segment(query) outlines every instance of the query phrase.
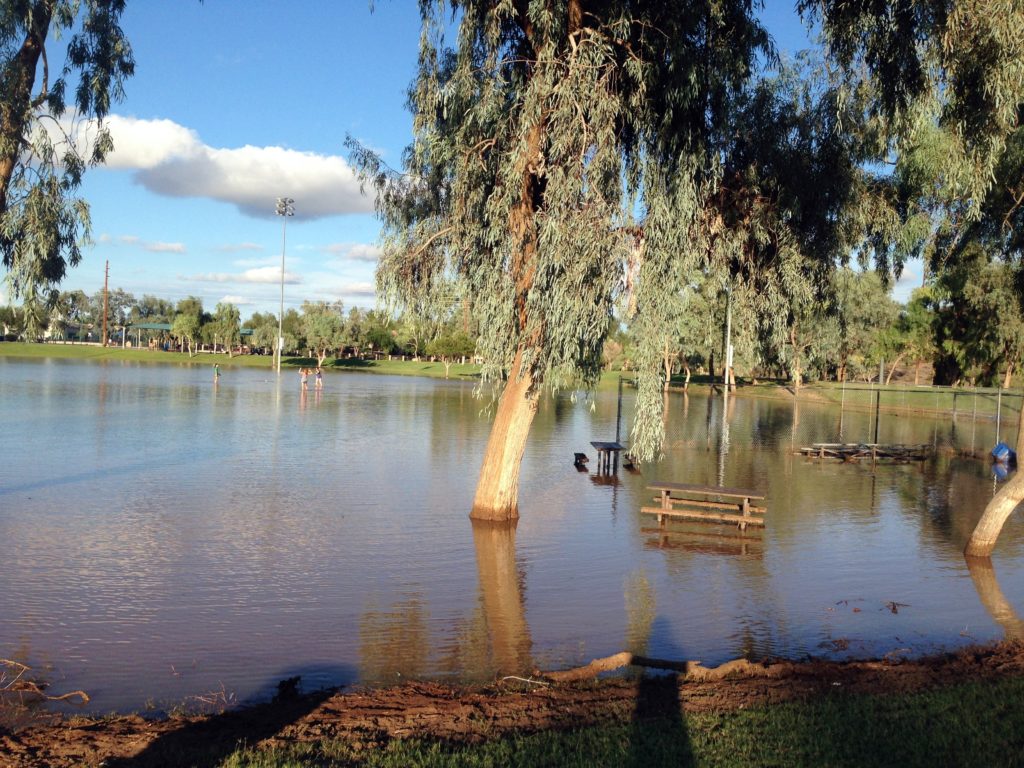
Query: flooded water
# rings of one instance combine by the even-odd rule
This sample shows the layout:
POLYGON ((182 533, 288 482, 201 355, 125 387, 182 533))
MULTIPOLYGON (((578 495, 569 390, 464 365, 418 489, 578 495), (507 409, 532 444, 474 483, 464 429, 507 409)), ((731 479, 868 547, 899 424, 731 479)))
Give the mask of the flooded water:
MULTIPOLYGON (((416 677, 468 681, 579 664, 622 650, 715 664, 741 655, 838 658, 930 652, 1021 633, 1024 610, 1024 520, 1019 512, 1008 521, 992 560, 968 567, 961 550, 996 485, 987 463, 944 454, 923 464, 876 467, 804 460, 793 451, 815 441, 870 439, 873 414, 778 400, 671 395, 666 402, 668 441, 662 462, 610 478, 574 470, 573 452, 593 454, 589 441, 614 439, 616 391, 577 401, 566 395, 543 401, 523 463, 518 527, 475 525, 467 518, 491 417, 470 383, 352 373, 328 374, 324 393, 300 396, 297 375, 226 368, 216 389, 209 368, 0 359, 0 413, 5 449, 0 471, 0 657, 25 661, 52 682, 52 694, 83 688, 96 712, 170 706, 216 690, 244 701, 267 697, 280 679, 301 674, 304 688, 359 682, 379 685, 416 677), (654 479, 762 488, 768 498, 767 528, 741 537, 730 527, 672 524, 677 532, 663 538, 640 508, 650 504, 654 479)), ((883 416, 879 440, 986 449, 996 441, 992 423, 883 416)), ((632 416, 632 395, 626 391, 623 423, 632 416)))

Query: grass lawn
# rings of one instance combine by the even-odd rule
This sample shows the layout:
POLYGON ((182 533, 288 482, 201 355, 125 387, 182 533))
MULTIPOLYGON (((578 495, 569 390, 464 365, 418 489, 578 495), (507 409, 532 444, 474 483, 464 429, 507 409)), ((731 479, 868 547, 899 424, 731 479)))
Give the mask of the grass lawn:
POLYGON ((218 763, 225 768, 291 768, 301 766, 575 766, 892 766, 1024 766, 1024 678, 1008 678, 997 682, 973 683, 921 693, 885 696, 852 696, 839 692, 823 699, 715 714, 699 714, 561 732, 547 731, 466 746, 427 741, 392 741, 382 748, 366 749, 341 741, 326 741, 274 749, 240 749, 218 763))
MULTIPOLYGON (((3 342, 0 346, 0 357, 79 359, 93 361, 124 361, 144 363, 205 366, 212 367, 215 362, 225 369, 233 367, 247 367, 269 369, 273 368, 273 357, 261 355, 239 355, 229 358, 226 354, 198 353, 191 357, 186 353, 156 351, 74 344, 3 342)), ((442 362, 403 360, 385 360, 339 359, 327 358, 323 366, 325 371, 357 370, 374 373, 423 376, 445 378, 445 366, 442 362)), ((317 359, 304 357, 283 357, 282 370, 296 371, 301 367, 314 367, 317 359)), ((451 364, 449 374, 451 378, 478 377, 480 368, 476 365, 451 364)))

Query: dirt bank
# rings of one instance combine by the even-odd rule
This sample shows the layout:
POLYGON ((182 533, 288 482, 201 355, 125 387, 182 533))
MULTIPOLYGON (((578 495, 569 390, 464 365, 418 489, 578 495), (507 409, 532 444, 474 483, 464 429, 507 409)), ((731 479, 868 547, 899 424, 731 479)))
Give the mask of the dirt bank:
POLYGON ((639 711, 648 717, 728 710, 827 695, 902 693, 972 681, 1024 675, 1024 643, 1006 643, 912 661, 892 660, 845 662, 814 661, 742 664, 722 680, 692 680, 683 674, 635 680, 617 678, 595 682, 541 685, 509 680, 484 688, 457 688, 428 683, 412 683, 399 687, 374 690, 327 691, 211 716, 186 716, 154 721, 134 716, 95 719, 71 719, 0 733, 0 765, 21 768, 103 765, 107 768, 176 765, 194 744, 204 744, 205 754, 229 755, 240 743, 268 745, 339 737, 368 747, 399 738, 418 737, 456 742, 477 742, 511 733, 577 727, 612 721, 631 721, 639 711))

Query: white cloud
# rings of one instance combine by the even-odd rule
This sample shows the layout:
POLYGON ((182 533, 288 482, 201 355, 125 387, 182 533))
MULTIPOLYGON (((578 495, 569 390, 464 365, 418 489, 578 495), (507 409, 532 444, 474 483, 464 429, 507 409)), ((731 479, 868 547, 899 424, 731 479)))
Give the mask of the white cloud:
MULTIPOLYGON (((232 261, 232 265, 240 267, 258 267, 279 265, 281 260, 279 256, 268 256, 268 257, 241 259, 236 259, 232 261)), ((290 257, 288 260, 292 266, 301 260, 290 257)))
POLYGON ((153 241, 145 241, 135 235, 121 235, 114 238, 107 234, 102 234, 97 241, 98 244, 111 245, 137 246, 148 252, 159 253, 172 253, 183 254, 187 252, 186 246, 181 243, 177 243, 153 241))
POLYGON ((144 249, 151 252, 158 252, 180 253, 182 254, 186 252, 185 244, 176 243, 150 242, 143 244, 144 249))
POLYGON ((238 295, 229 295, 222 296, 218 303, 229 303, 238 306, 246 306, 254 303, 246 297, 238 295))
POLYGON ((107 119, 116 148, 108 157, 106 167, 134 171, 136 180, 150 191, 164 196, 209 198, 234 205, 246 215, 263 218, 275 218, 274 205, 277 197, 284 195, 295 198, 295 219, 314 219, 339 215, 373 212, 373 199, 361 193, 353 170, 342 156, 318 154, 277 147, 214 148, 203 143, 196 132, 168 120, 144 120, 114 115, 107 119))
POLYGON ((336 243, 328 245, 324 249, 326 252, 340 255, 344 258, 349 260, 376 263, 380 259, 381 251, 379 246, 373 244, 357 243, 336 243))
MULTIPOLYGON (((246 270, 241 274, 219 273, 202 273, 182 278, 190 281, 226 283, 232 282, 241 283, 255 283, 260 284, 275 283, 279 284, 281 279, 281 270, 277 267, 259 267, 246 270)), ((284 282, 288 284, 298 284, 302 282, 302 278, 298 275, 286 271, 284 282)))
POLYGON ((247 251, 264 251, 264 246, 256 243, 246 242, 242 243, 232 244, 226 244, 219 246, 217 250, 221 252, 231 253, 247 251))

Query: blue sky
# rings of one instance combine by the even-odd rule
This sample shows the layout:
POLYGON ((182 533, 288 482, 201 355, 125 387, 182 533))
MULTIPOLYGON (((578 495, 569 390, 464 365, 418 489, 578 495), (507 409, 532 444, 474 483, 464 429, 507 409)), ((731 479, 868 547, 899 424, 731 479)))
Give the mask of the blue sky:
MULTIPOLYGON (((238 304, 244 318, 256 311, 278 311, 282 220, 273 214, 276 196, 294 197, 297 216, 287 222, 285 307, 297 307, 305 300, 342 300, 346 306, 374 307, 373 278, 378 230, 370 199, 359 195, 342 142, 349 133, 396 165, 411 135, 411 118, 405 108, 405 92, 414 74, 419 33, 418 5, 412 0, 375 0, 373 13, 367 0, 329 0, 289 3, 266 0, 137 0, 128 4, 122 21, 135 53, 136 71, 110 121, 116 148, 106 167, 88 173, 82 191, 91 204, 94 242, 62 287, 93 293, 102 287, 104 262, 110 260, 110 287, 175 300, 196 294, 210 310, 221 300, 238 304)), ((809 44, 790 2, 768 2, 762 15, 780 50, 792 52, 809 44)), ((912 269, 902 282, 916 284, 912 269)))

